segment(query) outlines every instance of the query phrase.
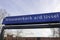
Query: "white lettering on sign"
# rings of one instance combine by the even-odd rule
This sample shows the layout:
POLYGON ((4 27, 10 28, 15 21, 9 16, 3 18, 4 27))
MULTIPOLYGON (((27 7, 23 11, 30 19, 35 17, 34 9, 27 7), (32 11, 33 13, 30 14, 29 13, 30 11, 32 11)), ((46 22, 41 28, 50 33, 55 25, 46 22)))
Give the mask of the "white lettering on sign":
POLYGON ((38 19, 43 19, 43 16, 35 16, 34 18, 35 20, 38 19))
POLYGON ((46 20, 51 19, 59 18, 59 14, 52 14, 54 15, 50 14, 52 15, 41 15, 37 16, 39 15, 35 16, 29 16, 23 17, 13 18, 9 18, 5 20, 7 21, 22 21, 33 20, 43 20, 48 19, 46 20))

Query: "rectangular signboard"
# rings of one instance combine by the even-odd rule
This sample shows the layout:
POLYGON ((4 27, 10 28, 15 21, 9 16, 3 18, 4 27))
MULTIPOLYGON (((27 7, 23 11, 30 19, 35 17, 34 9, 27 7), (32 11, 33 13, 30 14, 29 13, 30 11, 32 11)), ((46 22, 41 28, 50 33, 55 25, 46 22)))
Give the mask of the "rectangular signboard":
POLYGON ((60 12, 53 12, 55 13, 50 13, 40 14, 30 15, 18 16, 12 16, 4 18, 2 25, 3 24, 17 24, 30 23, 38 23, 47 22, 51 22, 60 21, 60 12))

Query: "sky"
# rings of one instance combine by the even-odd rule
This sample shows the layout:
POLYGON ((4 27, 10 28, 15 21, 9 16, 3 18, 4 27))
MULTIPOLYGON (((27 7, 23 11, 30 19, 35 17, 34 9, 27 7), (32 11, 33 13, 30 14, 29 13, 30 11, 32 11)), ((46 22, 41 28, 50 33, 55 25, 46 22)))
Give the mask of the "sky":
POLYGON ((23 15, 36 14, 44 13, 55 12, 60 12, 60 0, 0 0, 0 9, 6 9, 6 10, 11 16, 18 15, 23 15))
MULTIPOLYGON (((36 14, 48 13, 51 12, 60 12, 60 0, 0 0, 0 9, 5 9, 8 13, 9 15, 10 13, 10 16, 25 15, 36 14)), ((51 29, 49 29, 45 30, 45 34, 43 35, 47 34, 46 31, 47 33, 47 31, 48 30, 48 31, 48 35, 50 32, 51 34, 51 29)), ((41 30, 41 33, 43 31, 44 32, 44 30, 41 30)), ((39 31, 40 31, 40 30, 39 29, 39 31)), ((36 32, 37 32, 37 31, 36 30, 36 32)), ((35 35, 36 35, 36 34, 35 33, 35 35)))

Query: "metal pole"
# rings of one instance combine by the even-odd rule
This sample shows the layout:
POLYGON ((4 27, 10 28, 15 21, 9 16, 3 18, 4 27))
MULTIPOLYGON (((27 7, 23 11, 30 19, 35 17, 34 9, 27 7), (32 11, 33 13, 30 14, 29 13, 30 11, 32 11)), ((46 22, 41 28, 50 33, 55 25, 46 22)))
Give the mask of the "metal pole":
POLYGON ((4 40, 4 28, 2 27, 1 33, 0 40, 4 40))

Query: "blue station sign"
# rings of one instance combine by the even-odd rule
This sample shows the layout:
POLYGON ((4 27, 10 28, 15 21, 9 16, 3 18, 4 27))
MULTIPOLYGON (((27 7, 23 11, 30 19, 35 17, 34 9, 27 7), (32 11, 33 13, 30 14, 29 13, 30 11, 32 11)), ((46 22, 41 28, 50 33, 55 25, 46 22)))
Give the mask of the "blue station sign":
POLYGON ((30 23, 42 23, 43 21, 43 23, 47 22, 51 22, 60 21, 60 12, 53 12, 55 13, 50 13, 38 14, 30 15, 18 16, 12 16, 4 18, 2 25, 3 24, 17 24, 30 23))

